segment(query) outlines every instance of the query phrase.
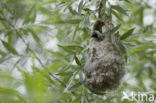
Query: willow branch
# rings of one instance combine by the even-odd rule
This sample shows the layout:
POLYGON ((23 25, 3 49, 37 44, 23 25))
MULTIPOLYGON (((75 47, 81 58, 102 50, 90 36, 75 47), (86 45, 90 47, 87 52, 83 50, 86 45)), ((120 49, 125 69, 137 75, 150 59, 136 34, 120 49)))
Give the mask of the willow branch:
POLYGON ((99 5, 98 12, 98 18, 102 18, 102 14, 101 13, 103 7, 102 0, 99 5))
MULTIPOLYGON (((17 30, 13 24, 12 26, 12 23, 8 20, 5 18, 1 16, 0 15, 0 19, 6 21, 14 30, 18 35, 25 45, 27 45, 26 41, 24 39, 18 30, 18 28, 17 30)), ((65 87, 66 87, 66 84, 59 79, 51 73, 49 73, 52 77, 56 79, 59 83, 65 87)), ((36 56, 36 58, 40 64, 43 68, 46 68, 38 56, 36 56)), ((28 47, 28 49, 31 53, 32 52, 34 51, 32 49, 28 47)), ((47 70, 47 72, 48 72, 48 71, 47 70)))
POLYGON ((104 17, 102 17, 102 14, 101 14, 103 6, 102 0, 101 0, 99 4, 99 6, 97 10, 98 12, 98 19, 102 22, 103 22, 106 28, 106 31, 111 31, 113 29, 114 25, 108 20, 104 17))

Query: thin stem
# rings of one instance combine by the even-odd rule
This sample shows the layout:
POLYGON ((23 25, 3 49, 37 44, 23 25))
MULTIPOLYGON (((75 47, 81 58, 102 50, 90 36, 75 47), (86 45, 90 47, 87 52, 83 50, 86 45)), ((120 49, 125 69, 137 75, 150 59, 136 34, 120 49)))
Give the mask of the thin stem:
POLYGON ((98 12, 98 18, 102 18, 101 11, 103 7, 102 0, 99 5, 98 12))
POLYGON ((111 31, 112 30, 114 26, 111 22, 112 21, 107 20, 104 16, 103 18, 101 12, 103 7, 102 0, 101 0, 99 5, 98 12, 98 19, 102 19, 103 23, 104 22, 106 29, 106 31, 111 31))

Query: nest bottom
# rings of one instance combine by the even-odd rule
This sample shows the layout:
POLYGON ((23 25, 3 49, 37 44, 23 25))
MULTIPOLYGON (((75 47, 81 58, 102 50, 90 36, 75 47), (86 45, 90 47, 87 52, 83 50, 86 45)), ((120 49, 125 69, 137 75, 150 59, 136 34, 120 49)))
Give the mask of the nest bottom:
MULTIPOLYGON (((93 72, 89 73, 89 75, 90 76, 86 77, 85 84, 88 88, 89 89, 92 91, 96 91, 98 93, 103 93, 107 90, 113 90, 119 87, 121 79, 124 74, 124 72, 123 68, 120 67, 122 66, 118 66, 118 68, 115 68, 111 66, 102 66, 101 68, 100 64, 93 72)), ((87 74, 88 76, 88 73, 87 74)))

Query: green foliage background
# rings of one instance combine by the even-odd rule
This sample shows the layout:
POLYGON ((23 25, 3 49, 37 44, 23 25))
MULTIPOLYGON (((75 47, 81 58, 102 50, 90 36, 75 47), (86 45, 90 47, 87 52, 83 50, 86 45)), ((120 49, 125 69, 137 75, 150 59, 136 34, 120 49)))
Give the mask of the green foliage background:
MULTIPOLYGON (((96 13, 95 9, 98 7, 99 1, 97 0, 0 0, 0 103, 132 103, 132 101, 125 100, 121 100, 123 91, 131 92, 131 91, 135 92, 152 93, 156 96, 156 25, 155 20, 150 24, 146 25, 144 22, 145 17, 149 15, 156 16, 156 8, 150 5, 150 1, 142 0, 115 0, 111 2, 113 0, 106 0, 107 4, 103 10, 103 13, 115 26, 121 23, 121 27, 119 29, 119 34, 124 45, 127 51, 126 55, 128 57, 126 69, 127 72, 119 89, 115 91, 111 91, 104 95, 95 95, 83 86, 79 80, 79 75, 84 65, 87 58, 87 46, 89 42, 92 26, 96 18, 96 13)), ((105 0, 102 1, 105 3, 105 0)))

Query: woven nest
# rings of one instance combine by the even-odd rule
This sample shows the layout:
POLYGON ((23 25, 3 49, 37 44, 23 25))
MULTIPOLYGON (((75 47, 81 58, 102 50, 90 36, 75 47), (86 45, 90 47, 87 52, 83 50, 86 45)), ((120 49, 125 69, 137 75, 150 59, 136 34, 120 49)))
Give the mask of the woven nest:
POLYGON ((125 60, 120 52, 120 50, 112 44, 110 38, 108 37, 102 37, 100 38, 91 38, 90 45, 89 44, 90 53, 89 58, 84 67, 84 73, 86 78, 85 79, 85 86, 91 90, 92 91, 96 93, 104 93, 109 90, 113 90, 118 88, 120 84, 121 80, 125 73, 125 60))

